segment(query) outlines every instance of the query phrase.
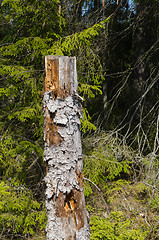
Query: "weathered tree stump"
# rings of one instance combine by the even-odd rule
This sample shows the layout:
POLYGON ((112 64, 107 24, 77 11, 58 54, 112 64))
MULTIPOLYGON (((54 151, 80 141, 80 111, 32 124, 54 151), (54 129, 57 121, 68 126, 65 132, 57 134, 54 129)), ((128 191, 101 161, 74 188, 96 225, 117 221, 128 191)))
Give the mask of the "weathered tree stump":
POLYGON ((46 198, 47 220, 47 224, 46 231, 48 240, 89 240, 89 228, 87 220, 87 216, 85 206, 85 200, 83 190, 83 183, 82 170, 83 168, 81 142, 80 125, 80 119, 82 116, 82 109, 79 97, 77 93, 77 84, 76 61, 76 57, 50 56, 46 56, 45 62, 46 74, 43 97, 44 117, 44 140, 45 144, 44 151, 44 158, 47 166, 45 179, 46 185, 46 198))

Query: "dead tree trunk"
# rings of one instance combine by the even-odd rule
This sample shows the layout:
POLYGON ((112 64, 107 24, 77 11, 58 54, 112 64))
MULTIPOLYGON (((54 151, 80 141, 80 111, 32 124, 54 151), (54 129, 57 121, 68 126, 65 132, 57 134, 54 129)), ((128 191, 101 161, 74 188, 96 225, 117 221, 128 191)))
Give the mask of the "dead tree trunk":
POLYGON ((45 62, 46 66, 46 74, 43 97, 44 117, 44 140, 45 144, 44 153, 44 160, 46 161, 47 171, 45 179, 46 185, 46 198, 47 220, 47 225, 46 230, 47 236, 47 240, 89 240, 89 228, 87 220, 87 216, 85 206, 85 202, 83 190, 83 183, 82 170, 83 166, 82 159, 81 138, 80 133, 80 119, 82 112, 81 105, 77 91, 76 57, 50 56, 46 56, 45 62))

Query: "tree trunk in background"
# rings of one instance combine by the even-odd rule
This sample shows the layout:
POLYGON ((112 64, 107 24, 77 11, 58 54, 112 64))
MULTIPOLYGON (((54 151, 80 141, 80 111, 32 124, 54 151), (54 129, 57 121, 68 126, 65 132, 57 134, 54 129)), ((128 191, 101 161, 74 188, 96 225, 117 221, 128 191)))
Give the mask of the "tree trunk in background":
POLYGON ((100 0, 94 0, 94 9, 95 15, 92 17, 95 17, 95 23, 99 23, 97 22, 101 21, 101 10, 102 4, 100 0))
POLYGON ((136 53, 135 60, 136 60, 138 65, 135 71, 135 79, 134 83, 137 91, 138 93, 143 94, 145 91, 147 87, 147 81, 145 81, 149 78, 152 67, 150 64, 150 57, 148 60, 147 55, 149 54, 145 53, 150 50, 150 49, 157 40, 157 30, 158 26, 157 21, 157 14, 156 10, 158 5, 156 1, 152 2, 150 1, 148 2, 144 2, 140 3, 140 1, 137 5, 136 12, 136 18, 134 26, 134 49, 135 55, 136 53))
POLYGON ((45 143, 44 156, 47 166, 47 171, 45 179, 46 185, 46 198, 47 220, 47 224, 46 231, 48 240, 89 240, 89 228, 87 218, 83 188, 83 182, 82 171, 83 167, 80 128, 80 118, 82 114, 82 108, 80 103, 78 94, 76 93, 77 89, 76 58, 74 57, 50 56, 46 56, 46 75, 44 87, 44 95, 43 99, 44 113, 44 139, 45 143))
POLYGON ((135 71, 135 80, 134 78, 135 89, 136 89, 138 93, 143 94, 145 86, 146 74, 146 63, 145 59, 143 60, 142 58, 144 55, 146 51, 146 49, 148 45, 149 39, 147 39, 145 28, 145 17, 147 14, 147 6, 142 5, 138 4, 137 9, 137 25, 135 30, 134 37, 135 41, 134 42, 134 46, 136 53, 136 61, 140 61, 140 63, 138 63, 138 66, 135 71), (140 59, 142 60, 139 60, 140 59))

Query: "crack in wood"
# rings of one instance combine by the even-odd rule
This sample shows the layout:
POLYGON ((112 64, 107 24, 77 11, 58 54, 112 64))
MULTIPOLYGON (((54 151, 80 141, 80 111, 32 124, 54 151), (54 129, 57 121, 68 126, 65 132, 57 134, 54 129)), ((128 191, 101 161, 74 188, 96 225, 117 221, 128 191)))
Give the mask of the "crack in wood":
POLYGON ((54 119, 56 115, 56 111, 52 113, 53 112, 50 112, 46 107, 45 112, 46 112, 45 123, 45 130, 46 142, 48 146, 52 145, 50 144, 58 146, 64 139, 61 137, 58 131, 58 127, 57 124, 54 123, 54 119))

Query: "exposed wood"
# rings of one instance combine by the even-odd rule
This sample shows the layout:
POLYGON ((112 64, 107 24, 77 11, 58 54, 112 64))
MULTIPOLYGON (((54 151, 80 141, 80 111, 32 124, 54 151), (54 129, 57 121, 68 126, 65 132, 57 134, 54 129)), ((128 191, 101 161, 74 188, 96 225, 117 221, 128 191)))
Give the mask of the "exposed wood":
POLYGON ((82 116, 82 110, 77 93, 77 84, 76 61, 75 57, 50 56, 46 56, 46 74, 43 97, 44 117, 44 140, 45 144, 44 155, 44 159, 47 164, 47 173, 45 178, 46 186, 46 200, 47 218, 48 218, 46 230, 48 240, 89 240, 89 228, 87 220, 87 216, 85 206, 85 202, 83 190, 83 180, 82 171, 83 167, 80 130, 80 119, 82 116))

